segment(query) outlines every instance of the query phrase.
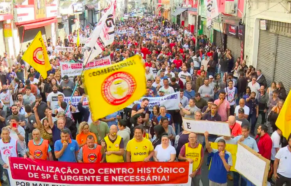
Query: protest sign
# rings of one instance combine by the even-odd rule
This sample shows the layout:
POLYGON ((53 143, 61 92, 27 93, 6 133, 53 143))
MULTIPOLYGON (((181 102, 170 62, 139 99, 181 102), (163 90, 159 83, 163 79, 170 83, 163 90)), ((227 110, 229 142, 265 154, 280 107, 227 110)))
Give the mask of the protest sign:
POLYGON ((149 103, 148 107, 151 112, 153 108, 156 105, 160 106, 164 106, 168 109, 166 110, 179 110, 180 97, 180 93, 178 92, 176 93, 171 94, 161 97, 142 97, 140 100, 136 101, 131 105, 126 108, 133 108, 131 107, 135 104, 140 104, 144 98, 145 98, 149 99, 149 103))
POLYGON ((258 153, 249 147, 239 142, 238 144, 236 160, 235 168, 239 173, 245 177, 256 186, 265 186, 267 185, 267 181, 268 173, 270 165, 270 161, 263 157, 258 153))
MULTIPOLYGON (((79 111, 77 107, 79 102, 80 102, 80 101, 82 97, 83 96, 74 96, 74 98, 73 96, 71 100, 71 97, 64 97, 64 103, 65 101, 68 105, 70 100, 71 101, 71 105, 75 107, 77 110, 73 113, 78 113, 79 111)), ((89 103, 87 99, 88 98, 84 98, 83 102, 83 106, 86 107, 87 107, 89 103)))
MULTIPOLYGON (((226 144, 225 150, 230 153, 232 157, 232 161, 233 165, 235 165, 236 160, 237 146, 238 145, 232 144, 226 144)), ((211 142, 210 145, 211 143, 211 148, 214 149, 218 150, 216 149, 218 149, 218 144, 216 143, 211 142)), ((234 166, 231 166, 231 171, 233 171, 237 172, 234 167, 234 166)))
POLYGON ((197 133, 201 133, 204 134, 207 130, 209 134, 212 134, 220 136, 225 136, 230 137, 231 135, 228 123, 224 122, 209 121, 205 121, 199 120, 189 119, 183 118, 183 124, 184 130, 197 133))
MULTIPOLYGON (((75 76, 80 76, 83 70, 83 63, 72 63, 62 62, 61 64, 60 62, 61 70, 61 75, 64 76, 66 75, 70 77, 75 76)), ((110 56, 108 56, 106 57, 92 61, 87 64, 85 69, 87 70, 88 69, 96 68, 109 65, 111 64, 111 61, 110 56)))
POLYGON ((9 174, 11 185, 15 186, 20 185, 33 185, 37 183, 37 186, 41 185, 50 186, 56 185, 77 186, 81 186, 96 185, 100 186, 117 185, 165 185, 170 186, 174 185, 187 186, 191 186, 191 177, 189 176, 193 167, 187 162, 157 162, 117 163, 91 163, 74 163, 51 161, 34 160, 21 158, 9 158, 9 174))

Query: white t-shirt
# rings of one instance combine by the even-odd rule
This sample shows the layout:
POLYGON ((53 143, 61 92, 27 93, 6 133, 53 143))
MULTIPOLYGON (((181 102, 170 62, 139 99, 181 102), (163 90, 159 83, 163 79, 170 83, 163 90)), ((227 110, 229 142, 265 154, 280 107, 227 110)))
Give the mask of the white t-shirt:
POLYGON ((170 86, 166 89, 164 86, 160 88, 159 91, 164 91, 165 95, 169 95, 170 94, 175 93, 174 89, 170 86))
POLYGON ((256 82, 255 84, 252 84, 252 82, 249 82, 248 85, 249 88, 250 86, 251 92, 255 92, 256 93, 256 97, 258 100, 259 96, 260 84, 256 82))
POLYGON ((2 92, 0 95, 0 97, 1 101, 5 102, 9 102, 9 104, 6 104, 4 105, 9 107, 13 105, 13 101, 12 96, 10 90, 6 90, 8 91, 6 93, 2 92))
POLYGON ((280 149, 276 155, 275 158, 280 160, 278 168, 277 173, 285 177, 290 178, 291 178, 291 153, 287 146, 285 147, 280 149))
POLYGON ((60 94, 64 95, 63 93, 58 91, 57 93, 52 92, 48 94, 47 99, 47 101, 51 102, 50 103, 50 107, 52 110, 53 114, 55 114, 55 110, 59 108, 58 103, 58 95, 60 94))
POLYGON ((275 160, 276 151, 275 148, 281 148, 281 146, 280 142, 281 138, 277 131, 274 131, 271 136, 272 142, 271 158, 271 160, 275 160))
MULTIPOLYGON (((249 107, 245 105, 243 108, 244 109, 244 113, 245 115, 249 115, 250 111, 249 107)), ((238 110, 241 108, 239 104, 238 106, 235 107, 235 115, 238 116, 238 110)))
MULTIPOLYGON (((20 141, 18 136, 16 132, 14 130, 10 129, 10 137, 16 140, 18 140, 18 141, 23 148, 25 149, 26 145, 25 140, 24 141, 20 141)), ((19 125, 18 125, 17 129, 21 136, 23 136, 25 139, 25 131, 23 127, 19 125)))
POLYGON ((179 72, 178 76, 181 80, 183 83, 184 85, 186 82, 186 78, 187 76, 191 76, 192 75, 188 72, 184 72, 182 71, 180 72, 179 72))
POLYGON ((161 144, 159 145, 157 145, 155 149, 155 150, 157 153, 157 158, 159 162, 168 162, 170 159, 172 154, 175 154, 176 156, 176 151, 174 147, 171 145, 167 146, 169 147, 165 149, 163 149, 161 144))
POLYGON ((30 84, 38 84, 39 82, 40 81, 36 78, 35 77, 33 81, 30 81, 30 84))

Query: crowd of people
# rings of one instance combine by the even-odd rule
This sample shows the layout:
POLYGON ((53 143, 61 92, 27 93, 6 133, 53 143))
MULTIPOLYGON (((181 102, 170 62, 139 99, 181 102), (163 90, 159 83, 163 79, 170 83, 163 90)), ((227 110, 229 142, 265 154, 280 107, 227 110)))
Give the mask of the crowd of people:
POLYGON ((98 58, 110 55, 112 63, 117 63, 134 55, 141 55, 144 61, 146 72, 147 90, 140 104, 136 104, 131 108, 126 108, 95 121, 90 118, 90 111, 83 103, 86 97, 82 80, 80 76, 75 77, 61 76, 60 63, 65 62, 76 63, 83 60, 82 46, 76 47, 72 39, 66 38, 64 42, 58 39, 57 46, 65 47, 69 46, 73 47, 74 51, 57 51, 55 46, 47 42, 50 61, 52 68, 48 73, 48 78, 44 79, 30 66, 26 72, 27 66, 19 54, 15 64, 5 70, 0 67, 1 92, 0 97, 0 126, 1 132, 0 149, 1 179, 4 171, 7 178, 8 157, 20 157, 56 161, 88 163, 145 162, 155 161, 161 162, 187 161, 193 164, 193 169, 190 175, 194 186, 201 184, 201 170, 202 166, 209 166, 208 180, 210 186, 226 186, 228 181, 232 181, 234 186, 240 186, 253 185, 249 180, 236 172, 230 172, 230 167, 234 166, 231 154, 225 150, 226 145, 241 142, 271 161, 271 168, 269 172, 269 181, 273 182, 276 186, 291 185, 291 136, 287 139, 283 138, 281 130, 276 127, 275 123, 286 98, 287 93, 282 82, 273 82, 269 84, 260 69, 256 69, 252 66, 247 66, 245 61, 239 58, 235 60, 230 49, 223 49, 210 42, 205 35, 197 37, 187 30, 162 18, 153 16, 146 18, 130 18, 117 24, 115 28, 115 41, 103 51, 98 58), (183 130, 182 123, 182 117, 198 120, 217 121, 228 122, 232 137, 222 137, 207 133, 200 134, 183 130), (157 105, 150 109, 148 97, 159 97, 171 94, 179 91, 180 97, 179 110, 169 110, 163 105, 157 105), (64 97, 82 96, 77 106, 70 102, 64 102, 64 97), (218 149, 211 149, 210 142, 218 142, 218 149), (207 157, 207 165, 203 163, 207 157))

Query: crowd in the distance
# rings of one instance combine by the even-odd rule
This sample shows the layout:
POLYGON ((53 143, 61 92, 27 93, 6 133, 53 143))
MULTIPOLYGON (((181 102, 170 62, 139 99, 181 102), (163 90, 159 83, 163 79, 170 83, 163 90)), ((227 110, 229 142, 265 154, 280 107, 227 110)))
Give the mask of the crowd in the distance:
MULTIPOLYGON (((194 186, 201 184, 201 166, 209 166, 209 186, 226 186, 228 181, 233 181, 234 186, 254 185, 247 179, 237 172, 231 172, 230 168, 234 166, 231 154, 224 149, 229 144, 236 144, 240 141, 273 162, 269 174, 269 181, 275 180, 276 186, 281 186, 285 183, 291 186, 291 137, 287 140, 283 138, 280 130, 276 127, 275 122, 286 98, 287 94, 282 82, 275 82, 268 84, 261 70, 247 65, 244 60, 234 58, 230 49, 223 50, 214 44, 210 43, 207 37, 203 35, 197 37, 187 30, 160 17, 149 17, 144 19, 132 18, 118 23, 115 29, 116 36, 114 41, 99 57, 110 56, 113 64, 135 55, 142 55, 145 64, 147 84, 147 91, 141 103, 114 113, 96 121, 91 120, 90 111, 83 103, 86 97, 81 77, 61 77, 60 63, 65 62, 76 63, 82 61, 84 57, 81 47, 75 47, 72 34, 65 38, 64 42, 58 39, 57 46, 67 47, 72 46, 75 51, 59 51, 47 41, 49 57, 53 68, 48 73, 48 77, 44 80, 31 66, 26 73, 26 65, 19 54, 16 63, 6 70, 0 67, 0 79, 2 87, 0 97, 0 127, 1 131, 0 150, 0 160, 1 168, 7 176, 8 163, 8 157, 20 157, 56 161, 92 163, 135 162, 142 161, 146 162, 153 161, 163 162, 188 161, 193 164, 193 169, 190 175, 194 186), (186 131, 181 127, 182 117, 197 120, 219 121, 228 122, 232 137, 222 137, 206 133, 200 134, 186 131), (154 106, 152 110, 148 109, 149 100, 145 97, 155 97, 168 95, 179 91, 180 97, 179 110, 170 110, 163 105, 154 106), (77 106, 63 99, 72 96, 82 96, 77 106), (211 149, 210 142, 218 142, 218 149, 211 149), (207 165, 202 164, 207 157, 207 165)), ((87 36, 89 31, 79 32, 87 36)))

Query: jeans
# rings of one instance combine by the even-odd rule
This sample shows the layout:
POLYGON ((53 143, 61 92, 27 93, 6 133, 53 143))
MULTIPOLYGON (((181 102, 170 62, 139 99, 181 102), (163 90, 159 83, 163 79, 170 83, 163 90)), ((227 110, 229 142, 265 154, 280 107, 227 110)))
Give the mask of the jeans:
POLYGON ((257 121, 256 113, 253 113, 249 115, 248 120, 250 121, 251 125, 251 134, 255 134, 256 121, 257 121))
POLYGON ((243 177, 237 172, 233 172, 233 186, 246 186, 246 182, 244 178, 243 180, 243 177))
POLYGON ((181 127, 180 123, 176 123, 174 124, 175 126, 175 130, 177 136, 181 131, 181 127))
POLYGON ((227 74, 227 72, 223 72, 221 70, 221 79, 223 79, 225 73, 227 74))

